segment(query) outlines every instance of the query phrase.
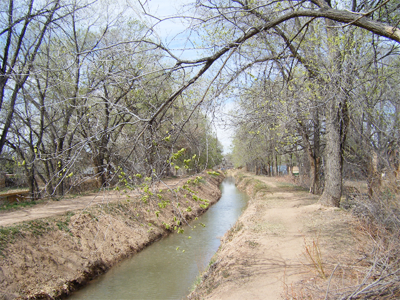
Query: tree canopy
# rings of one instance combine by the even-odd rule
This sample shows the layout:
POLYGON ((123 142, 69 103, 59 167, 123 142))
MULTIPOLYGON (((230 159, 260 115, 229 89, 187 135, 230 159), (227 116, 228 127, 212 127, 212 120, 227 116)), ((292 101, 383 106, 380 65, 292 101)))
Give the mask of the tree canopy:
POLYGON ((381 172, 387 171, 396 176, 399 170, 398 155, 398 100, 396 88, 398 80, 399 2, 394 0, 337 1, 315 0, 305 1, 199 0, 184 7, 184 12, 162 19, 154 14, 146 1, 131 2, 127 7, 109 6, 101 1, 10 0, 1 4, 0 35, 1 56, 0 101, 0 150, 2 169, 19 168, 26 176, 33 199, 40 194, 63 195, 85 176, 92 174, 100 187, 116 184, 118 171, 130 175, 132 183, 140 181, 136 173, 155 180, 184 168, 196 171, 218 165, 222 158, 222 148, 210 124, 214 111, 223 99, 237 99, 239 106, 231 123, 236 132, 233 151, 238 163, 267 174, 277 174, 285 163, 290 171, 292 164, 303 165, 302 172, 308 176, 311 193, 322 193, 321 204, 339 206, 343 174, 352 165, 352 172, 367 178, 372 194, 381 172), (154 29, 172 19, 188 24, 186 30, 168 43, 154 29), (179 42, 179 47, 198 56, 190 59, 170 46, 179 42), (171 158, 182 149, 179 159, 172 163, 171 158))

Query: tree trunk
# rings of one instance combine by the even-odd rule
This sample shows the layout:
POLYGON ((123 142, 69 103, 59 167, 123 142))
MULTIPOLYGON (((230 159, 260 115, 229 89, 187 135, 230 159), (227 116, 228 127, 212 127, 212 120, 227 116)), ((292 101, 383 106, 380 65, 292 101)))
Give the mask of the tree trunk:
POLYGON ((310 183, 310 187, 309 192, 313 194, 317 194, 318 192, 319 180, 318 167, 318 163, 316 158, 314 154, 318 152, 315 148, 315 144, 314 146, 314 150, 313 150, 308 133, 307 132, 307 128, 304 126, 302 121, 298 121, 298 127, 301 135, 302 135, 304 147, 306 149, 307 153, 307 157, 310 165, 310 169, 309 174, 311 182, 310 183))
POLYGON ((94 157, 93 160, 95 176, 98 188, 102 188, 105 182, 104 163, 104 157, 102 153, 100 153, 94 157))
POLYGON ((314 143, 314 149, 315 169, 313 191, 314 194, 320 194, 320 166, 321 162, 320 151, 320 127, 319 114, 317 109, 314 113, 314 139, 313 137, 314 143))
POLYGON ((30 200, 33 201, 37 200, 38 198, 38 186, 37 182, 35 178, 35 170, 33 164, 30 168, 26 168, 27 180, 28 183, 30 200))
POLYGON ((368 175, 367 179, 368 195, 371 197, 375 196, 373 195, 379 193, 381 185, 381 175, 378 168, 378 155, 375 150, 371 150, 372 154, 368 156, 368 167, 367 165, 368 175))
POLYGON ((64 194, 64 188, 63 171, 63 166, 61 161, 60 160, 57 164, 57 169, 56 167, 57 173, 56 171, 57 178, 56 195, 59 196, 63 196, 64 194))
POLYGON ((338 108, 335 101, 331 101, 328 105, 328 110, 326 118, 326 133, 325 162, 326 162, 325 169, 325 187, 322 195, 319 201, 322 204, 328 206, 339 207, 342 190, 342 141, 340 123, 338 113, 338 108))
MULTIPOLYGON (((342 193, 343 157, 343 151, 346 138, 349 121, 348 104, 348 99, 349 95, 348 88, 350 88, 352 79, 344 70, 340 62, 343 55, 335 45, 329 46, 329 55, 331 59, 332 67, 332 74, 338 73, 330 83, 331 88, 330 93, 333 97, 327 105, 326 122, 326 136, 325 159, 326 164, 325 169, 325 188, 319 202, 324 205, 329 206, 339 207, 342 193)), ((327 31, 328 38, 334 41, 338 36, 338 31, 333 21, 326 19, 327 31)))
POLYGON ((291 153, 290 155, 290 159, 289 172, 290 175, 293 176, 293 154, 291 153))
POLYGON ((271 177, 272 176, 271 172, 272 173, 270 160, 268 160, 268 167, 269 173, 268 171, 268 176, 271 177))

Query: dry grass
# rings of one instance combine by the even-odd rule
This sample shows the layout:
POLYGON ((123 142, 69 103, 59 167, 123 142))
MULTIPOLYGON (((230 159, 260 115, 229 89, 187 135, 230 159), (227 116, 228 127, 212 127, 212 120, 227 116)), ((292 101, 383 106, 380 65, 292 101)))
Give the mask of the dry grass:
POLYGON ((400 205, 398 197, 393 193, 387 191, 376 195, 372 198, 359 198, 353 211, 360 221, 360 232, 368 237, 369 243, 365 245, 360 245, 365 257, 364 260, 366 266, 363 271, 363 276, 360 284, 355 287, 353 291, 344 294, 340 299, 398 299, 400 296, 400 205))
POLYGON ((360 196, 354 199, 354 206, 351 213, 355 216, 355 221, 352 225, 357 241, 351 245, 341 245, 341 249, 331 250, 331 253, 325 253, 323 261, 318 240, 305 241, 305 251, 304 256, 320 276, 305 279, 293 289, 288 288, 286 298, 291 299, 400 299, 400 202, 397 195, 387 191, 370 198, 360 196))
POLYGON ((324 279, 326 279, 326 275, 324 269, 324 265, 322 257, 322 255, 319 243, 319 238, 314 239, 314 237, 311 241, 307 241, 305 237, 304 238, 304 246, 305 252, 304 250, 303 254, 306 259, 317 273, 324 279))

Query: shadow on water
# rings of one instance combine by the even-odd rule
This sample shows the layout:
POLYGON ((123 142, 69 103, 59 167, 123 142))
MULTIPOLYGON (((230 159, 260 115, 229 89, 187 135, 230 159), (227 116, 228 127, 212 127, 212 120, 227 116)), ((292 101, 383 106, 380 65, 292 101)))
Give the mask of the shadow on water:
POLYGON ((191 223, 193 228, 186 227, 184 234, 174 234, 166 237, 145 249, 131 258, 112 268, 105 274, 95 280, 87 286, 73 294, 67 299, 179 299, 187 295, 197 275, 202 272, 220 245, 220 239, 232 226, 241 214, 247 202, 247 196, 239 191, 235 186, 233 178, 226 178, 220 186, 222 193, 221 199, 196 221, 191 223), (202 227, 199 223, 205 223, 206 227, 202 227))

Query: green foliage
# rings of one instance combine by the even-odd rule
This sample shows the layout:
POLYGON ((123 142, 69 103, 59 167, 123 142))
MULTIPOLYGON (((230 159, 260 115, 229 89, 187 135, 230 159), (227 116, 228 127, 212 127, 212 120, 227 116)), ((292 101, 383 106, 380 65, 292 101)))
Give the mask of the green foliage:
POLYGON ((200 207, 204 209, 208 208, 209 204, 207 203, 205 204, 199 204, 200 207))
POLYGON ((210 175, 218 176, 221 174, 215 171, 208 171, 207 173, 210 175))

